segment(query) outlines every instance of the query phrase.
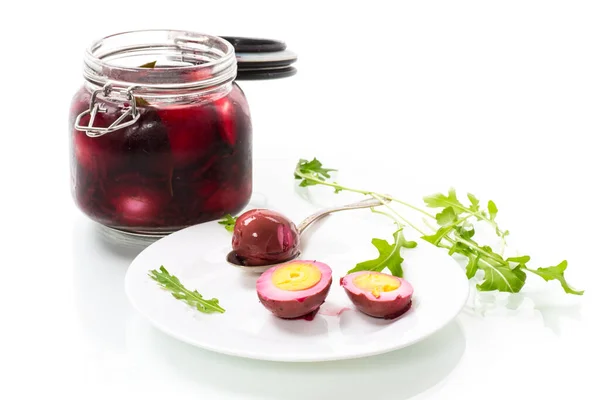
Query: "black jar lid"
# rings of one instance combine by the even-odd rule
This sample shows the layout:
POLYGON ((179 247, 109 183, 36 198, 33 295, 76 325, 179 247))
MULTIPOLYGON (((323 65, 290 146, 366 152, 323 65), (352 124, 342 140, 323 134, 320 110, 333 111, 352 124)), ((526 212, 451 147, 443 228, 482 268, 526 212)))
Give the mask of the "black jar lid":
POLYGON ((297 70, 291 65, 297 61, 297 55, 293 52, 287 49, 287 45, 281 41, 269 39, 240 37, 232 36, 220 36, 233 45, 235 51, 238 67, 236 80, 261 80, 283 78, 295 75, 297 70))

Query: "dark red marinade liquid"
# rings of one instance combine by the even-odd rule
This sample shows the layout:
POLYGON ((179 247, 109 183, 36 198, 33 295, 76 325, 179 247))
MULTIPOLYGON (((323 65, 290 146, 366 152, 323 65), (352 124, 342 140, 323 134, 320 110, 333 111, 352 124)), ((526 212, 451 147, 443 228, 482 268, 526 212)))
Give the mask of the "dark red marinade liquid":
POLYGON ((310 313, 303 316, 301 318, 307 321, 313 321, 316 316, 319 310, 319 308, 316 309, 310 313))
MULTIPOLYGON (((234 83, 230 93, 214 101, 194 104, 160 105, 140 106, 140 119, 132 126, 95 138, 88 137, 86 133, 73 129, 76 115, 89 108, 90 92, 83 87, 74 97, 70 113, 73 195, 79 208, 92 219, 104 225, 129 231, 165 233, 241 211, 248 204, 252 190, 251 122, 247 102, 241 89, 234 83)), ((121 115, 123 104, 101 102, 109 112, 97 114, 94 126, 108 126, 121 115)), ((90 117, 82 118, 82 125, 87 125, 90 117)))
POLYGON ((309 313, 298 317, 292 318, 284 318, 282 319, 293 320, 300 320, 313 321, 320 309, 320 307, 317 307, 317 308, 309 313))
POLYGON ((412 299, 404 308, 397 312, 384 316, 383 319, 389 320, 398 318, 399 317, 403 315, 411 309, 412 303, 412 299))

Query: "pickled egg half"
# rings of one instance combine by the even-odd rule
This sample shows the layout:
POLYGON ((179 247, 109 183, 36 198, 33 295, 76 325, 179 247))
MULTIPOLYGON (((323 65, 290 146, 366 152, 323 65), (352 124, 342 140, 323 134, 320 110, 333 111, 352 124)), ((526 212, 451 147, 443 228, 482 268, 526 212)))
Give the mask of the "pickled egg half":
POLYGON ((299 318, 314 312, 323 304, 329 292, 332 281, 332 272, 329 266, 321 262, 304 260, 295 260, 271 268, 264 272, 256 282, 256 289, 260 303, 278 317, 288 319, 299 318))
POLYGON ((349 298, 359 311, 370 316, 378 318, 391 319, 397 318, 409 310, 412 304, 413 287, 409 282, 402 278, 396 277, 392 275, 373 271, 359 271, 347 275, 340 279, 340 284, 344 289, 349 298))

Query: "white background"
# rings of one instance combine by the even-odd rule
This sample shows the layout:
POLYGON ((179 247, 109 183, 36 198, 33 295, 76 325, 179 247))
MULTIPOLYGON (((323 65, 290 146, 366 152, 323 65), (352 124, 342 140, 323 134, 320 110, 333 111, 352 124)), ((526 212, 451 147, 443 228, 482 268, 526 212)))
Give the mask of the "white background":
POLYGON ((170 398, 184 394, 203 399, 325 399, 332 398, 457 399, 596 398, 598 335, 596 320, 598 265, 598 146, 600 94, 600 7, 595 1, 443 1, 397 2, 302 2, 293 7, 285 2, 145 1, 13 2, 1 12, 1 131, 2 281, 0 285, 0 397, 4 399, 40 398, 55 395, 67 398, 170 398), (83 49, 95 38, 125 30, 162 27, 225 35, 282 38, 299 56, 297 77, 271 82, 242 82, 253 114, 257 187, 263 192, 292 190, 291 171, 297 159, 316 156, 341 171, 340 180, 414 198, 453 186, 497 201, 500 222, 512 232, 512 245, 533 256, 537 267, 569 259, 568 279, 587 293, 581 298, 563 295, 555 284, 539 284, 533 276, 522 296, 500 297, 491 308, 489 296, 477 296, 456 321, 431 338, 408 349, 370 359, 311 365, 285 365, 236 359, 201 351, 162 335, 131 311, 122 288, 124 272, 136 252, 107 246, 98 237, 92 224, 75 208, 69 194, 67 117, 70 98, 80 83, 83 49), (259 174, 275 170, 274 184, 259 174))

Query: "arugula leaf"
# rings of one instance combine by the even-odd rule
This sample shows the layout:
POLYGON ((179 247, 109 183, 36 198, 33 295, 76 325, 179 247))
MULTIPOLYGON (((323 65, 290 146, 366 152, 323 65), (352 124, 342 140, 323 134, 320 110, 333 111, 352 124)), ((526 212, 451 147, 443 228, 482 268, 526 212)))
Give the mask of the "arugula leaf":
POLYGON ((510 233, 507 231, 502 231, 499 227, 495 220, 498 210, 494 202, 490 200, 488 203, 488 207, 487 211, 482 211, 480 208, 480 202, 473 194, 469 193, 467 195, 471 206, 467 207, 458 200, 455 189, 451 188, 448 193, 448 196, 440 193, 424 197, 424 200, 427 206, 433 208, 441 208, 452 207, 458 218, 462 214, 467 213, 479 220, 485 220, 492 225, 495 230, 498 237, 502 238, 505 245, 505 237, 510 233))
POLYGON ((476 213, 476 212, 480 211, 479 206, 479 200, 473 194, 469 193, 467 195, 469 200, 471 204, 469 208, 472 212, 476 213))
POLYGON ((220 306, 218 299, 214 298, 208 300, 203 298, 203 297, 197 290, 191 291, 185 288, 178 278, 169 273, 164 266, 160 266, 159 271, 153 270, 148 274, 150 278, 154 280, 164 289, 170 292, 174 298, 181 300, 203 313, 212 313, 216 312, 220 313, 224 313, 225 309, 220 306))
POLYGON ((469 226, 461 225, 460 226, 456 226, 455 230, 457 235, 462 238, 466 240, 471 240, 475 233, 475 230, 473 226, 469 226))
POLYGON ((565 260, 558 264, 559 265, 544 268, 532 269, 526 269, 529 271, 536 274, 541 277, 546 281, 555 280, 559 281, 563 289, 567 293, 577 295, 584 295, 584 290, 578 291, 571 287, 566 281, 564 274, 568 264, 566 260, 565 260))
POLYGON ((469 258, 469 261, 466 267, 466 274, 468 279, 470 279, 474 277, 479 267, 479 265, 478 267, 480 257, 478 255, 470 254, 468 258, 469 258))
POLYGON ((488 204, 489 217, 491 221, 494 221, 496 216, 498 212, 497 206, 495 204, 491 199, 490 201, 489 199, 488 204))
POLYGON ((524 256, 514 257, 510 257, 505 260, 508 261, 517 263, 522 264, 524 264, 523 265, 530 261, 530 257, 526 255, 524 256))
POLYGON ((461 242, 456 242, 449 248, 448 253, 449 255, 453 255, 455 253, 461 254, 469 256, 471 252, 470 248, 465 243, 461 242))
POLYGON ((405 260, 401 257, 400 252, 401 248, 413 248, 417 246, 417 243, 413 241, 409 241, 404 237, 402 229, 398 229, 394 234, 394 243, 390 244, 385 239, 374 238, 371 242, 379 252, 379 256, 375 259, 366 261, 356 264, 355 268, 351 269, 348 273, 367 270, 372 271, 381 272, 387 267, 391 274, 398 277, 403 277, 402 262, 405 260))
MULTIPOLYGON (((302 187, 304 187, 317 185, 319 184, 315 182, 310 180, 304 179, 300 182, 299 186, 302 187)), ((336 188, 336 193, 338 193, 337 190, 336 188)))
POLYGON ((485 274, 483 283, 477 285, 477 288, 482 291, 488 291, 497 290, 504 292, 516 293, 520 291, 525 284, 526 274, 518 267, 512 269, 505 265, 493 265, 493 263, 485 262, 481 259, 478 262, 479 268, 484 270, 485 274))
MULTIPOLYGON (((329 172, 336 171, 335 169, 324 168, 321 162, 315 158, 311 161, 300 159, 296 166, 296 170, 294 174, 295 179, 301 179, 299 186, 302 187, 312 186, 325 183, 327 179, 331 178, 329 172), (300 177, 299 173, 305 175, 300 177)), ((334 184, 329 184, 335 187, 335 192, 336 194, 343 190, 341 186, 334 184)))
POLYGON ((425 196, 423 200, 429 208, 441 208, 452 207, 455 212, 457 216, 466 210, 469 210, 457 199, 455 188, 450 188, 447 196, 441 193, 433 194, 435 195, 425 196))
MULTIPOLYGON (((482 249, 498 259, 502 260, 502 257, 499 255, 493 252, 493 250, 489 245, 488 245, 481 246, 482 249)), ((475 244, 475 242, 471 242, 474 244, 475 244)))
MULTIPOLYGON (((484 270, 484 280, 476 286, 480 291, 490 291, 495 290, 514 293, 519 292, 525 284, 526 278, 525 270, 529 270, 526 265, 530 260, 529 256, 510 257, 506 259, 494 252, 490 245, 480 245, 471 239, 476 231, 466 219, 456 220, 451 218, 454 212, 452 207, 447 207, 440 213, 436 215, 436 220, 440 226, 437 232, 431 235, 423 235, 423 239, 439 247, 447 247, 449 255, 460 254, 468 258, 466 274, 469 279, 473 278, 479 269, 484 270), (510 263, 518 263, 513 268, 510 263), (451 243, 450 247, 445 246, 447 242, 451 243)), ((540 270, 539 275, 545 278, 560 279, 560 270, 540 270)), ((570 289, 564 289, 568 293, 573 293, 570 289)))
POLYGON ((236 222, 238 217, 234 217, 229 214, 226 214, 218 223, 222 225, 224 225, 225 229, 230 232, 233 232, 234 228, 236 222))
MULTIPOLYGON (((478 270, 482 270, 484 274, 483 281, 477 286, 479 290, 486 291, 496 290, 515 293, 521 290, 526 280, 525 270, 534 273, 546 280, 558 280, 567 294, 583 294, 583 291, 578 291, 570 287, 566 282, 564 275, 567 266, 566 261, 554 267, 531 269, 526 266, 530 261, 530 256, 510 257, 505 259, 488 245, 480 245, 473 240, 475 230, 472 223, 474 219, 487 222, 494 228, 496 235, 502 239, 502 248, 507 245, 505 239, 509 231, 501 231, 495 220, 498 212, 496 204, 490 199, 487 203, 487 207, 482 207, 479 199, 473 193, 466 193, 469 201, 468 206, 460 202, 454 188, 450 188, 447 194, 438 193, 422 198, 428 207, 442 210, 434 215, 425 210, 389 195, 340 185, 336 182, 331 182, 329 172, 337 170, 325 168, 315 157, 311 162, 301 158, 297 164, 294 174, 295 178, 301 180, 300 186, 325 185, 333 188, 336 193, 343 190, 379 198, 384 198, 418 212, 437 223, 434 234, 427 234, 386 203, 385 207, 391 208, 392 214, 373 210, 394 219, 400 229, 401 225, 400 219, 421 233, 421 238, 437 247, 447 249, 449 255, 458 254, 467 257, 466 275, 470 279, 476 276, 478 270), (399 219, 391 215, 396 214, 399 219)), ((390 271, 398 276, 402 275, 400 248, 409 247, 415 242, 406 242, 401 232, 394 232, 394 244, 375 237, 372 242, 379 252, 379 257, 357 264, 351 272, 362 270, 380 271, 387 267, 390 271)))
MULTIPOLYGON (((335 169, 324 168, 321 162, 315 158, 311 161, 302 159, 298 162, 297 166, 300 172, 311 175, 319 179, 324 180, 328 179, 332 176, 328 173, 334 171, 338 171, 335 169)), ((303 179, 296 174, 295 173, 295 179, 303 179)))
POLYGON ((438 213, 436 216, 436 220, 439 225, 443 226, 447 226, 454 223, 456 221, 457 217, 456 213, 452 207, 445 207, 442 212, 438 213))
POLYGON ((401 243, 401 247, 408 248, 416 248, 417 246, 417 242, 413 241, 408 241, 404 236, 402 231, 398 232, 397 231, 397 235, 396 240, 400 242, 401 243))
POLYGON ((437 232, 431 235, 425 235, 421 237, 424 240, 437 246, 438 246, 443 238, 450 232, 455 228, 452 226, 446 226, 444 227, 439 228, 437 232))

